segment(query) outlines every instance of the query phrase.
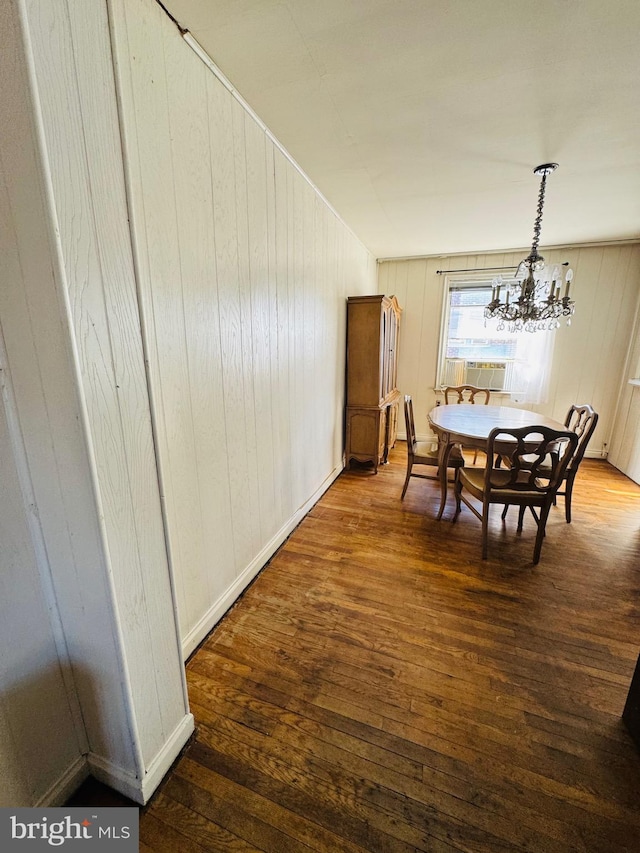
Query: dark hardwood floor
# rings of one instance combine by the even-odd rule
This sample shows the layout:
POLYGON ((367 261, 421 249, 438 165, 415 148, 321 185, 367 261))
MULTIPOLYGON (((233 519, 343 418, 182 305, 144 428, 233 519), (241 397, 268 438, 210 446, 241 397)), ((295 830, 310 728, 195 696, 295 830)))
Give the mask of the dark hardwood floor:
POLYGON ((188 685, 198 732, 141 817, 141 851, 305 851, 395 853, 414 851, 496 853, 503 851, 611 853, 640 850, 640 755, 620 719, 640 646, 640 488, 605 462, 585 460, 575 483, 572 525, 565 523, 562 499, 551 514, 539 566, 532 566, 535 526, 530 516, 521 535, 516 534, 516 510, 502 524, 499 507, 493 508, 488 561, 480 560, 480 523, 465 507, 455 526, 451 525, 452 499, 441 522, 434 521, 439 495, 435 482, 412 480, 403 503, 399 499, 405 472, 405 445, 400 442, 376 477, 362 471, 345 472, 308 515, 261 574, 187 664, 188 685))

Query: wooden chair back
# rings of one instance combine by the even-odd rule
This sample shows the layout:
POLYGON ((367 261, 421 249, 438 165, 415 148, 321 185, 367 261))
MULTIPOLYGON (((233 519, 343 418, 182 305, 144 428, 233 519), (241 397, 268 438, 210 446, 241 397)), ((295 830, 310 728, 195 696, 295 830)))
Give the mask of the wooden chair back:
POLYGON ((410 395, 404 395, 404 411, 406 432, 407 448, 409 454, 413 455, 416 442, 416 435, 413 408, 412 399, 410 395))
POLYGON ((565 426, 572 431, 578 436, 578 443, 576 451, 571 460, 568 469, 573 470, 577 469, 583 458, 589 442, 597 425, 598 419, 598 415, 590 405, 585 404, 583 405, 572 405, 567 414, 565 422, 565 426))
POLYGON ((511 429, 496 428, 488 435, 487 450, 487 462, 484 471, 477 468, 462 471, 456 483, 456 520, 463 502, 482 522, 482 559, 487 558, 489 510, 492 504, 503 504, 505 508, 502 516, 504 520, 509 505, 519 505, 518 532, 522 531, 523 517, 528 507, 536 522, 537 531, 534 549, 533 563, 538 564, 548 516, 578 442, 578 435, 570 430, 558 430, 539 425, 511 429), (497 454, 507 462, 506 467, 494 467, 493 460, 497 454), (479 510, 465 494, 464 490, 482 503, 479 510))
POLYGON ((466 403, 475 404, 477 396, 480 398, 480 402, 487 405, 490 399, 490 389, 477 387, 470 385, 461 385, 459 386, 448 386, 443 389, 445 404, 454 403, 466 403))
MULTIPOLYGON (((459 404, 464 403, 475 404, 477 396, 482 404, 487 405, 490 399, 490 389, 478 387, 466 384, 458 386, 448 386, 443 389, 445 402, 448 405, 450 401, 459 404)), ((475 449, 473 461, 476 465, 478 454, 477 449, 475 449)))
POLYGON ((523 501, 534 505, 543 502, 546 496, 553 495, 561 485, 565 471, 576 451, 579 436, 572 430, 557 430, 540 425, 509 429, 497 428, 490 432, 488 439, 484 484, 485 498, 490 502, 494 491, 527 494, 528 500, 523 501), (496 468, 489 462, 498 454, 509 463, 506 468, 496 468))
MULTIPOLYGON (((417 477, 423 479, 439 479, 438 469, 439 463, 439 453, 437 448, 433 448, 429 442, 418 442, 415 427, 412 399, 410 395, 404 395, 404 409, 407 446, 407 470, 405 482, 401 494, 403 500, 411 477, 417 477), (414 466, 419 466, 421 471, 431 470, 434 474, 418 473, 414 472, 414 466)), ((459 449, 453 448, 449 456, 447 467, 455 469, 456 474, 464 465, 464 459, 459 449)))

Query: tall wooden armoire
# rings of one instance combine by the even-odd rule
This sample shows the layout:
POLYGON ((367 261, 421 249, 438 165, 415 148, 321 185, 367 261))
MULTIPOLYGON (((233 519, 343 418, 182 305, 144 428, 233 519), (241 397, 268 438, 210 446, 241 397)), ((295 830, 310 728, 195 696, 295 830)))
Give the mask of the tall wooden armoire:
POLYGON ((346 418, 346 465, 353 460, 373 463, 376 472, 378 465, 387 461, 388 452, 396 440, 400 393, 397 388, 397 355, 401 309, 395 297, 377 296, 348 297, 347 322, 347 385, 346 418))

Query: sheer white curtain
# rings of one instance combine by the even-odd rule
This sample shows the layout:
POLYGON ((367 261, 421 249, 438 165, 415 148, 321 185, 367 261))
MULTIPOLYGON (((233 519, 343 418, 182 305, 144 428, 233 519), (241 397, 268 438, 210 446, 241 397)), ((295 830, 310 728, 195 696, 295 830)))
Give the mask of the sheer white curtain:
POLYGON ((547 330, 530 333, 525 331, 517 332, 516 355, 512 367, 513 372, 510 384, 512 401, 519 403, 530 403, 537 404, 546 402, 548 398, 549 385, 555 338, 555 330, 547 330))

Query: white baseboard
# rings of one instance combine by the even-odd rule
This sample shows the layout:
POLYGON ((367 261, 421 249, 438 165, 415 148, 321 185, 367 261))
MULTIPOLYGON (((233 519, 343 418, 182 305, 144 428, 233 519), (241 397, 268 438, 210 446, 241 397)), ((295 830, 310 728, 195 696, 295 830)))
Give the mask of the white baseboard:
POLYGON ((37 808, 52 807, 57 807, 62 806, 84 781, 88 776, 90 771, 86 756, 83 755, 78 757, 62 776, 43 794, 33 806, 37 808))
POLYGON ((188 740, 194 730, 194 719, 192 714, 186 714, 181 720, 158 753, 151 761, 142 780, 133 773, 114 764, 99 756, 89 754, 88 761, 91 774, 100 781, 134 801, 142 805, 146 804, 188 740))
POLYGON ((219 597, 198 622, 187 634, 182 641, 182 650, 185 661, 208 634, 281 545, 339 475, 344 467, 336 467, 314 493, 295 513, 282 527, 251 562, 223 595, 219 597))
POLYGON ((150 798, 193 733, 195 726, 193 714, 188 713, 183 718, 165 743, 163 747, 149 765, 147 772, 142 782, 142 803, 145 804, 150 798))

